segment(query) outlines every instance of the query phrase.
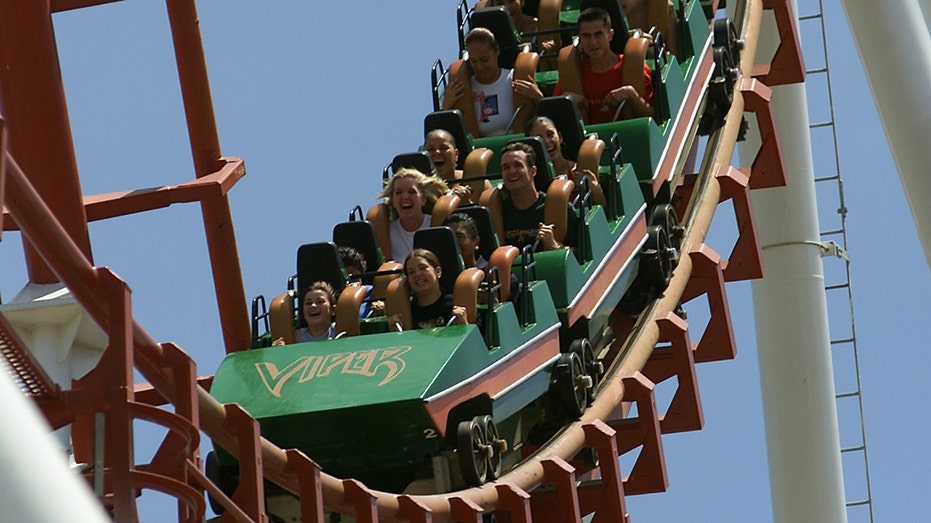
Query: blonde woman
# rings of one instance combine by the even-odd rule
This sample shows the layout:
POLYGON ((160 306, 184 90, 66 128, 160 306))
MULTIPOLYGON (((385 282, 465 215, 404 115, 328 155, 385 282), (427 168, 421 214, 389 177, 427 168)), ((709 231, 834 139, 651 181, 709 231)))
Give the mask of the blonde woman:
POLYGON ((416 231, 430 226, 431 218, 426 209, 431 209, 438 198, 449 190, 445 182, 435 177, 426 175, 416 169, 402 168, 395 173, 377 197, 384 199, 388 207, 390 220, 388 228, 392 258, 396 260, 403 260, 413 249, 413 237, 416 231))

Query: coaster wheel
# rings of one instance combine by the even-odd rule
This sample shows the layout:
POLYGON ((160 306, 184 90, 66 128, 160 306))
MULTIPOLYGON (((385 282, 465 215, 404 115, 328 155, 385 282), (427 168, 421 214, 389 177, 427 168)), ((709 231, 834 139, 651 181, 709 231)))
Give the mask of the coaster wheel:
POLYGON ((479 418, 485 437, 485 441, 490 448, 488 459, 488 465, 487 480, 492 481, 496 479, 500 476, 502 471, 503 455, 507 448, 507 440, 500 438, 498 431, 492 416, 487 415, 479 418))
POLYGON ((459 422, 457 429, 457 452, 461 473, 466 484, 470 486, 480 486, 488 480, 489 466, 491 447, 488 443, 480 418, 473 418, 472 420, 459 422))
POLYGON ((657 225, 662 227, 666 232, 669 239, 671 248, 675 249, 675 256, 674 260, 677 261, 684 232, 684 228, 679 223, 678 217, 672 204, 666 203, 654 206, 650 213, 648 225, 657 225))
POLYGON ((578 418, 584 411, 588 403, 589 390, 592 386, 592 379, 587 375, 580 355, 576 352, 569 352, 561 355, 555 367, 553 384, 556 402, 570 419, 578 418))
POLYGON ((646 244, 641 252, 641 268, 648 284, 661 292, 666 289, 671 279, 674 266, 673 260, 671 255, 672 249, 670 245, 669 238, 662 226, 649 226, 648 231, 648 238, 646 244))
POLYGON ((587 338, 581 338, 572 341, 569 351, 578 353, 582 360, 583 368, 586 375, 591 379, 591 386, 587 390, 587 405, 591 404, 595 397, 597 388, 604 371, 604 367, 603 363, 595 358, 593 347, 587 338))

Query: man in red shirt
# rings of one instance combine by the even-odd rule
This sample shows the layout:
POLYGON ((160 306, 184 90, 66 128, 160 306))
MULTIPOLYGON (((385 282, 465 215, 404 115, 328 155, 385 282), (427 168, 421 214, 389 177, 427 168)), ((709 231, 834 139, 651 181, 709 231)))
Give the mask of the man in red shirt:
POLYGON ((588 114, 588 123, 593 124, 613 121, 618 105, 626 101, 635 116, 653 116, 653 106, 652 74, 648 66, 644 63, 645 99, 630 85, 623 85, 621 75, 624 56, 613 53, 610 44, 614 34, 608 12, 596 7, 584 10, 578 18, 579 42, 586 57, 581 60, 581 74, 584 93, 562 92, 561 85, 557 84, 554 95, 566 94, 570 96, 583 114, 588 114))

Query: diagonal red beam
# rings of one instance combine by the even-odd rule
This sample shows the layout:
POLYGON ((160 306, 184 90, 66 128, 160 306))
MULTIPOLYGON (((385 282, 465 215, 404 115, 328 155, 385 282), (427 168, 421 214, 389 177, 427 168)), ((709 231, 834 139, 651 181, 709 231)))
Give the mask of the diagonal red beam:
MULTIPOLYGON (((82 195, 59 62, 48 1, 0 0, 0 103, 8 124, 9 150, 20 163, 20 168, 30 176, 31 184, 42 197, 77 247, 88 260, 92 258, 86 218, 81 200, 82 195)), ((23 239, 29 281, 36 283, 53 283, 59 280, 29 243, 23 239)))
MULTIPOLYGON (((194 0, 171 0, 166 3, 169 18, 196 177, 201 178, 220 170, 223 165, 205 58, 194 0)), ((250 324, 230 205, 227 198, 215 198, 201 202, 203 220, 224 341, 227 353, 249 348, 251 339, 250 324)))

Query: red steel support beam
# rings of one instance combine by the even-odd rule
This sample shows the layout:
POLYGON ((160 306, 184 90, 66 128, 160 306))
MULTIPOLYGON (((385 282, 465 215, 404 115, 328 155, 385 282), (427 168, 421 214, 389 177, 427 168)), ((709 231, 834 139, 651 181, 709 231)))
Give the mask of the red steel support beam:
MULTIPOLYGON (((34 187, 85 257, 92 261, 86 218, 81 200, 82 194, 56 45, 48 1, 0 0, 0 105, 8 124, 10 153, 14 156, 34 187)), ((23 241, 28 274, 31 282, 43 284, 60 281, 24 237, 23 241)))
POLYGON ((629 523, 629 516, 627 512, 623 482, 618 455, 617 443, 615 437, 617 432, 601 420, 595 420, 583 426, 586 437, 586 443, 594 447, 597 451, 601 476, 599 488, 580 490, 580 503, 586 513, 590 512, 589 508, 593 509, 594 516, 590 523, 629 523))
POLYGON ((609 425, 617 431, 618 450, 621 455, 641 445, 641 450, 631 471, 624 483, 624 492, 629 495, 662 492, 668 488, 668 481, 662 443, 661 434, 654 392, 654 384, 638 371, 633 375, 623 379, 625 399, 636 402, 638 417, 625 419, 609 425))
POLYGON ((363 484, 357 480, 353 479, 346 479, 341 482, 344 487, 345 497, 347 502, 354 507, 355 520, 359 523, 378 523, 378 513, 376 503, 376 499, 372 492, 363 484))
POLYGON ((495 488, 498 494, 498 504, 495 513, 499 523, 532 523, 531 516, 530 495, 522 489, 514 485, 508 484, 496 484, 495 488))
POLYGON ((752 112, 756 114, 758 128, 760 136, 761 146, 749 170, 745 168, 741 170, 750 178, 750 189, 781 187, 786 185, 785 167, 782 158, 781 145, 775 125, 775 121, 770 103, 772 95, 771 89, 756 79, 741 79, 739 88, 744 100, 746 112, 752 112))
POLYGON ((749 180, 745 174, 732 166, 715 176, 721 188, 720 202, 731 199, 734 210, 738 233, 738 237, 728 259, 722 262, 724 278, 726 282, 748 280, 762 278, 764 273, 762 254, 757 233, 750 195, 749 180))
POLYGON ((419 502, 414 498, 408 495, 403 495, 398 497, 399 505, 398 516, 411 523, 432 523, 432 514, 428 507, 419 502))
POLYGON ((460 523, 482 523, 482 507, 473 501, 467 498, 458 496, 454 496, 449 499, 450 509, 450 513, 454 520, 460 523))
POLYGON ((771 86, 792 84, 804 82, 806 74, 801 49, 800 41, 791 6, 791 0, 762 0, 763 10, 772 10, 774 15, 780 37, 780 43, 772 59, 770 64, 758 64, 754 66, 751 73, 754 78, 758 78, 764 83, 771 86))
POLYGON ((704 243, 696 247, 692 246, 687 253, 693 264, 692 275, 682 295, 681 302, 685 303, 703 294, 707 295, 710 318, 700 340, 695 346, 694 358, 697 363, 734 359, 736 355, 736 345, 728 307, 720 256, 704 243))
POLYGON ((268 523, 265 508, 264 486, 260 454, 260 434, 258 422, 249 415, 246 411, 236 404, 228 404, 224 406, 226 413, 226 429, 235 434, 238 444, 238 449, 232 449, 239 459, 239 484, 231 499, 256 523, 268 523))
POLYGON ((287 462, 287 472, 294 474, 297 478, 300 489, 301 523, 315 523, 324 521, 324 509, 322 487, 320 480, 321 467, 300 451, 296 449, 285 450, 287 462))
MULTIPOLYGON (((199 178, 221 170, 223 166, 205 59, 194 0, 167 0, 167 6, 196 176, 199 178)), ((224 340, 227 353, 249 349, 251 336, 247 304, 229 202, 228 198, 215 198, 201 202, 204 224, 224 340)))
MULTIPOLYGON (((4 195, 6 164, 6 153, 8 149, 8 141, 7 124, 1 113, 0 115, 0 208, 4 208, 4 195)), ((4 222, 2 216, 0 216, 0 238, 2 238, 2 226, 4 222)), ((2 109, 2 98, 0 98, 0 109, 2 109)))
POLYGON ((668 312, 656 321, 660 331, 659 343, 669 343, 669 346, 655 348, 650 359, 641 371, 651 382, 658 384, 676 375, 678 384, 676 391, 666 412, 660 416, 660 424, 663 434, 700 430, 704 423, 696 374, 693 350, 688 334, 688 324, 681 318, 672 312, 668 312))
POLYGON ((560 457, 556 456, 540 461, 544 472, 544 483, 552 485, 554 489, 535 492, 531 497, 532 519, 535 523, 580 523, 580 507, 574 467, 560 457))

